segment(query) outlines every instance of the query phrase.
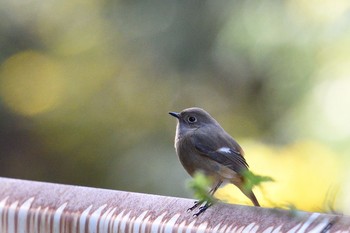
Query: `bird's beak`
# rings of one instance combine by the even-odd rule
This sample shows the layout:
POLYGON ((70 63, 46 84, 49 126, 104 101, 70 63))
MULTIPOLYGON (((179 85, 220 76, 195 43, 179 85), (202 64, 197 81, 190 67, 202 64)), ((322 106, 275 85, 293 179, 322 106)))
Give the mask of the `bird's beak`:
POLYGON ((180 117, 180 113, 174 112, 169 112, 170 116, 171 114, 172 116, 177 118, 178 120, 180 117))

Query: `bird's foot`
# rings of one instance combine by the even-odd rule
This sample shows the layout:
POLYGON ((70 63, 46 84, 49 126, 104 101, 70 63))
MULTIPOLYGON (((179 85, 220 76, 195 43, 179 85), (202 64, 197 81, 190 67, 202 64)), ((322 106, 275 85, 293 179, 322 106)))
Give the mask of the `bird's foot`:
POLYGON ((213 203, 208 203, 207 201, 204 205, 199 207, 199 211, 193 215, 193 216, 197 217, 201 214, 205 212, 212 204, 213 203))
POLYGON ((204 202, 201 201, 195 201, 193 206, 187 209, 187 212, 190 212, 197 208, 197 207, 204 202))

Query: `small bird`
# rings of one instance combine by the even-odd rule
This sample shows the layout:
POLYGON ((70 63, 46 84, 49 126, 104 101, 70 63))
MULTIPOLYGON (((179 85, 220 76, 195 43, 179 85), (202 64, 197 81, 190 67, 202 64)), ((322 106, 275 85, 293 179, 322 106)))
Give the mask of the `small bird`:
MULTIPOLYGON (((237 186, 252 202, 256 206, 260 206, 252 190, 247 190, 245 183, 246 181, 243 175, 248 169, 248 165, 244 157, 244 152, 240 146, 220 125, 211 115, 201 108, 194 107, 182 110, 180 113, 174 112, 168 113, 178 119, 175 138, 175 149, 181 163, 187 172, 192 176, 198 171, 202 172, 205 176, 209 177, 213 180, 213 184, 209 192, 210 195, 213 195, 222 183, 231 183, 237 186)), ((198 216, 210 207, 211 203, 205 203, 205 205, 201 206, 195 216, 198 216)), ((187 210, 191 211, 206 201, 200 200, 187 210)))

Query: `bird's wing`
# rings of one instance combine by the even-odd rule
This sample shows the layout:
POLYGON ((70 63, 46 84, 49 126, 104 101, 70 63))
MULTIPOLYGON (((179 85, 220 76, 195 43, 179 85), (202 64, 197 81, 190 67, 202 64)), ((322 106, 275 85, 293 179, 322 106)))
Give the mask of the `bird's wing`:
POLYGON ((242 153, 243 153, 241 149, 235 141, 231 137, 228 141, 220 137, 221 140, 215 140, 221 143, 216 143, 213 141, 204 140, 203 136, 197 135, 191 138, 193 144, 195 148, 200 154, 213 160, 231 169, 236 172, 240 173, 244 171, 248 168, 248 165, 242 153), (239 147, 235 147, 236 144, 239 147))

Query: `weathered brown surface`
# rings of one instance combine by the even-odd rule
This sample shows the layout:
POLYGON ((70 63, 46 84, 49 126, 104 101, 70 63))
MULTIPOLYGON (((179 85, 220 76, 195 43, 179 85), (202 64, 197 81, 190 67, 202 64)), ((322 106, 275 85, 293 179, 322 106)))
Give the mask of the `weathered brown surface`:
POLYGON ((321 232, 328 229, 329 232, 350 231, 350 217, 346 216, 330 215, 316 213, 294 212, 236 205, 231 205, 219 203, 210 208, 202 215, 198 217, 193 217, 193 213, 188 213, 186 209, 193 204, 193 200, 187 199, 100 189, 20 180, 4 178, 0 178, 0 232, 100 232, 183 232, 191 230, 187 232, 321 232))

